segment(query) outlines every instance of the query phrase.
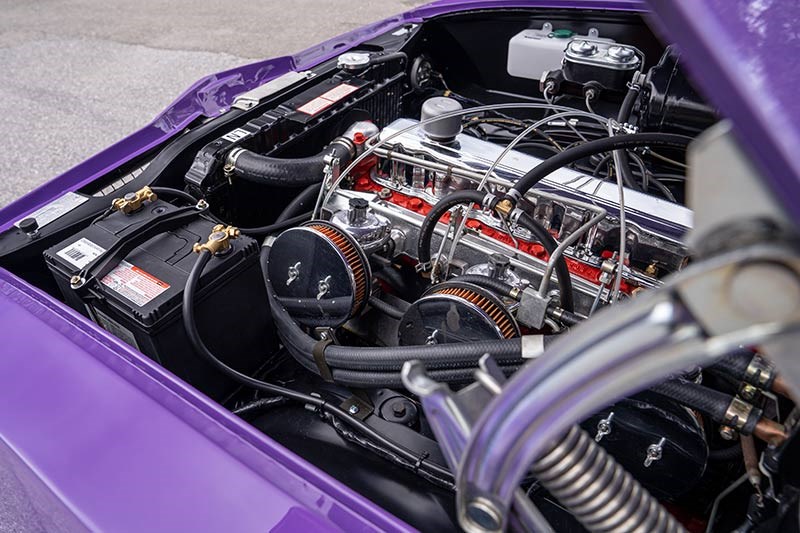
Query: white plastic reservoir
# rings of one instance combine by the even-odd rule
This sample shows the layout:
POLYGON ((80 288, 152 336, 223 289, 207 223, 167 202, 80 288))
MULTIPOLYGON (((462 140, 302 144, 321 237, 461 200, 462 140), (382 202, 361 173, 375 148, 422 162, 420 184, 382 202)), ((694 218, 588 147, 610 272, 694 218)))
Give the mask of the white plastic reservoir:
POLYGON ((533 80, 540 80, 544 72, 555 70, 560 68, 567 45, 573 39, 587 38, 596 41, 614 42, 614 39, 600 38, 598 30, 594 28, 590 28, 587 35, 580 35, 568 29, 558 29, 554 30, 552 24, 548 22, 540 29, 526 29, 511 38, 509 44, 507 70, 510 75, 533 80))

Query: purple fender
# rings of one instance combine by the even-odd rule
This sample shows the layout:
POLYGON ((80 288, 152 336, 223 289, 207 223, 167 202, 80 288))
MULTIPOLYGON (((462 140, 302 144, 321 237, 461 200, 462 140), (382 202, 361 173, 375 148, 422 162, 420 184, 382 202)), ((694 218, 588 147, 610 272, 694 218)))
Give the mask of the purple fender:
MULTIPOLYGON (((46 294, 0 268, 0 323, 4 325, 0 377, 0 512, 16 521, 48 530, 298 530, 333 531, 405 530, 409 527, 235 417, 180 380, 46 294)), ((653 0, 660 27, 692 53, 686 57, 704 91, 735 124, 741 140, 791 214, 800 216, 800 204, 787 201, 800 196, 800 161, 791 158, 791 148, 800 145, 800 106, 792 95, 800 64, 786 59, 800 56, 800 38, 786 34, 800 22, 800 6, 793 2, 774 2, 756 14, 744 0, 653 0), (744 63, 752 77, 736 77, 744 63), (764 24, 775 29, 776 35, 763 34, 764 24)), ((306 69, 394 27, 444 13, 473 9, 524 6, 642 11, 643 3, 637 0, 462 1, 442 0, 337 37, 290 57, 280 57, 215 74, 199 80, 147 126, 44 185, 0 211, 0 230, 68 190, 75 190, 142 153, 163 144, 196 119, 226 112, 234 97, 288 71, 306 69)))

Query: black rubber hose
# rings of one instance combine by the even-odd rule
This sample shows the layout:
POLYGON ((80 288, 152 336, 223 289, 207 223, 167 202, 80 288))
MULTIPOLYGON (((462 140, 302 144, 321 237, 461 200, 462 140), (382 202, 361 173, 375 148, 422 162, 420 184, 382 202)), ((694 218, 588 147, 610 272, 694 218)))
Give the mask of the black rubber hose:
POLYGON ((233 175, 239 178, 259 184, 287 188, 305 186, 321 182, 323 178, 324 160, 325 156, 333 152, 340 160, 341 165, 348 165, 352 155, 350 149, 340 142, 334 142, 317 155, 307 157, 291 159, 275 158, 259 154, 246 150, 241 151, 235 159, 233 166, 233 175))
POLYGON ((293 217, 313 209, 323 183, 319 183, 311 184, 298 194, 284 209, 276 219, 273 224, 280 223, 293 217))
POLYGON ((209 251, 202 251, 188 277, 184 288, 183 301, 183 323, 190 342, 198 354, 222 373, 243 385, 275 395, 282 396, 299 403, 312 406, 335 417, 379 445, 406 460, 411 461, 420 468, 445 479, 452 479, 452 474, 446 468, 428 461, 423 457, 390 440, 362 421, 349 415, 344 411, 321 398, 317 397, 253 378, 230 367, 216 357, 205 345, 196 326, 195 311, 195 294, 201 274, 212 257, 209 251))
POLYGON ((576 314, 560 308, 553 308, 549 307, 546 312, 547 316, 562 323, 564 325, 568 327, 574 327, 584 320, 583 318, 576 314))
MULTIPOLYGON (((400 388, 404 387, 400 374, 395 372, 362 372, 347 370, 334 369, 332 373, 334 381, 340 385, 359 388, 400 388)), ((461 368, 457 369, 431 370, 426 368, 426 374, 435 381, 453 384, 462 384, 475 382, 475 368, 461 368)), ((505 365, 500 367, 506 376, 509 376, 518 369, 520 365, 509 366, 505 365)))
POLYGON ((707 370, 725 375, 735 379, 737 381, 741 381, 745 378, 747 368, 755 355, 751 350, 743 349, 722 358, 707 368, 707 370))
POLYGON ((681 135, 662 133, 641 133, 637 134, 620 135, 591 141, 571 147, 556 155, 545 160, 528 172, 516 182, 506 198, 516 203, 516 198, 522 197, 541 180, 553 172, 568 165, 576 162, 584 158, 615 150, 633 148, 644 146, 657 146, 683 149, 691 142, 692 138, 681 135))
POLYGON ((708 458, 711 461, 724 462, 739 459, 742 457, 743 453, 741 445, 737 442, 737 443, 726 448, 718 449, 709 451, 708 458))
POLYGON ((487 193, 475 190, 461 190, 446 196, 433 205, 432 209, 425 217, 420 227, 417 250, 419 262, 426 266, 431 260, 431 244, 435 228, 439 221, 448 210, 458 205, 471 203, 482 204, 485 198, 487 193))
POLYGON ((680 380, 671 380, 658 384, 650 389, 654 392, 672 399, 688 407, 706 413, 715 423, 726 423, 725 415, 729 405, 733 399, 731 396, 707 387, 686 381, 680 380))
POLYGON ((635 84, 631 84, 620 107, 617 118, 617 122, 623 124, 628 122, 632 113, 636 100, 640 91, 640 87, 635 84))
POLYGON ((466 274, 454 278, 450 281, 469 283, 491 291, 501 296, 518 299, 520 293, 516 287, 497 279, 482 275, 466 274))
POLYGON ((370 57, 370 66, 384 63, 389 62, 395 60, 402 60, 408 63, 408 55, 404 52, 395 52, 382 55, 374 55, 370 57))
POLYGON ((249 228, 239 228, 242 233, 255 237, 266 236, 270 234, 275 233, 294 226, 303 222, 310 220, 312 213, 308 212, 297 216, 278 222, 266 226, 249 228))
MULTIPOLYGON (((559 293, 560 307, 570 313, 574 311, 573 289, 572 287, 571 278, 565 256, 562 253, 556 262, 554 270, 559 288, 559 293)), ((554 253, 558 245, 550 233, 540 224, 534 219, 523 212, 517 219, 518 224, 532 233, 550 255, 554 253)))
POLYGON ((369 305, 373 308, 385 315, 391 318, 398 320, 402 319, 405 314, 404 311, 381 299, 376 296, 371 296, 369 299, 369 305))

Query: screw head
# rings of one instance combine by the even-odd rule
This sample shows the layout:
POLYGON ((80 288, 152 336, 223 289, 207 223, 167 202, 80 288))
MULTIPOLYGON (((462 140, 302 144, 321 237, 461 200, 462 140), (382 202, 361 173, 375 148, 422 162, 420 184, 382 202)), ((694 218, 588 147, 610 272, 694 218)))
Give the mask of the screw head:
POLYGON ((354 415, 358 414, 360 410, 360 409, 357 405, 353 404, 355 405, 351 405, 348 409, 349 414, 354 415))
POLYGON ((719 430, 720 436, 725 440, 730 441, 736 439, 736 432, 732 427, 722 425, 719 430))

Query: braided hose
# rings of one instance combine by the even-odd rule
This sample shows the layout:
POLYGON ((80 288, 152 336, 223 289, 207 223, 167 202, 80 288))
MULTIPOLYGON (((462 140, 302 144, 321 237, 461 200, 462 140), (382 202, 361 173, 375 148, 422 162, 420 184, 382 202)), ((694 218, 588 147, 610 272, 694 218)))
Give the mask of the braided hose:
POLYGON ((675 533, 686 531, 641 485, 580 427, 573 426, 562 441, 533 464, 532 471, 541 484, 591 532, 675 533))

